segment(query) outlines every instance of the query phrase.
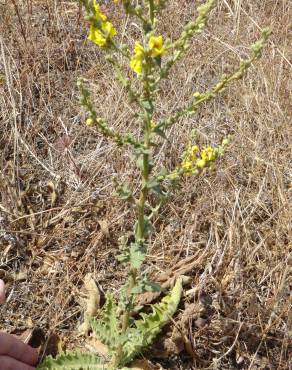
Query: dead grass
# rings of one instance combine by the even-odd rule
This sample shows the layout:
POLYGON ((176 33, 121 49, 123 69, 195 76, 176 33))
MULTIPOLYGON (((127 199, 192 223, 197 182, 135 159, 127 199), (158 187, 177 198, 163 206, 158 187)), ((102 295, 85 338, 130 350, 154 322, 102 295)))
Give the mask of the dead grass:
MULTIPOLYGON (((289 31, 290 4, 288 0, 263 1, 219 0, 206 32, 194 40, 193 48, 173 72, 172 80, 163 86, 158 115, 168 114, 186 101, 192 91, 205 89, 215 81, 217 76, 232 70, 258 36, 261 27, 272 24, 273 35, 262 58, 245 78, 199 112, 197 116, 180 121, 170 132, 170 139, 162 145, 157 154, 157 162, 171 167, 177 162, 187 141, 190 129, 196 128, 200 142, 218 143, 228 132, 234 136, 231 147, 215 173, 196 179, 187 179, 156 222, 147 267, 148 272, 165 271, 184 259, 196 254, 203 256, 202 261, 190 273, 191 285, 175 322, 189 324, 181 328, 189 340, 192 350, 175 349, 161 339, 155 346, 154 359, 168 369, 288 369, 291 332, 291 215, 289 209, 289 191, 291 187, 291 85, 291 35, 289 31), (200 308, 198 293, 204 291, 212 300, 212 304, 200 308), (209 322, 201 327, 196 320, 201 317, 209 322), (193 312, 186 321, 184 312, 193 312)), ((118 237, 131 229, 133 221, 131 210, 113 196, 112 178, 117 176, 136 185, 136 172, 129 152, 124 153, 97 133, 84 127, 84 116, 78 104, 77 78, 82 75, 92 79, 92 89, 101 112, 113 125, 123 131, 129 128, 138 135, 139 130, 130 105, 101 54, 94 46, 86 43, 86 28, 76 2, 68 1, 26 1, 0 2, 0 145, 1 149, 0 166, 0 274, 9 283, 9 300, 1 309, 1 328, 18 333, 32 326, 40 327, 48 338, 51 332, 58 333, 69 348, 80 341, 75 331, 82 314, 79 296, 85 274, 92 271, 101 289, 118 289, 125 277, 125 273, 115 260, 118 237), (109 236, 98 221, 108 224, 109 236)), ((179 33, 181 24, 192 17, 195 1, 171 1, 161 27, 172 38, 179 33)), ((135 24, 121 22, 120 12, 111 5, 104 5, 122 31, 126 26, 132 37, 138 37, 135 24)))

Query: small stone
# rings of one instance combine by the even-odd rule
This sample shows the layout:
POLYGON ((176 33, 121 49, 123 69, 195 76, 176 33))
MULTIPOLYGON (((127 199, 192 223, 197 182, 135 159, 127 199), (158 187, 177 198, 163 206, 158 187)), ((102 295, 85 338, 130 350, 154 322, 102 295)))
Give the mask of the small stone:
POLYGON ((208 325, 209 322, 210 321, 201 317, 200 317, 195 321, 195 325, 200 329, 204 328, 207 324, 208 325))
POLYGON ((212 297, 203 290, 202 290, 199 295, 199 299, 202 304, 206 306, 212 305, 212 297))

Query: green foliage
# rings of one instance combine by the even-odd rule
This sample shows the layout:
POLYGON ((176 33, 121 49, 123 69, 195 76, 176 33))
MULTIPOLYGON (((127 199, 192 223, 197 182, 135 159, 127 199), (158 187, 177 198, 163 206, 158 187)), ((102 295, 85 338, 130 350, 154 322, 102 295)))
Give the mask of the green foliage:
POLYGON ((133 242, 128 245, 126 240, 125 242, 125 240, 121 243, 120 248, 121 252, 117 257, 118 261, 119 261, 125 264, 130 263, 132 267, 136 268, 137 270, 141 266, 145 258, 146 254, 146 248, 144 244, 140 241, 133 242))
MULTIPOLYGON (((121 344, 122 346, 122 352, 118 363, 114 366, 123 366, 129 363, 138 355, 152 343, 161 330, 169 321, 176 311, 182 295, 182 279, 178 278, 176 283, 170 294, 164 297, 161 302, 152 306, 152 312, 149 314, 141 313, 142 320, 132 320, 124 335, 119 328, 119 314, 118 307, 111 295, 108 295, 99 320, 92 318, 90 322, 94 335, 104 344, 108 347, 109 354, 113 354, 121 344)), ((61 369, 74 370, 89 370, 89 369, 102 370, 113 369, 112 365, 107 359, 101 359, 97 356, 93 354, 75 353, 60 354, 56 359, 49 356, 36 368, 39 370, 61 369)))
POLYGON ((110 352, 114 352, 117 348, 120 343, 120 334, 118 316, 117 314, 118 308, 112 295, 107 295, 105 304, 104 304, 100 319, 96 320, 95 318, 91 318, 90 323, 92 329, 94 333, 100 340, 103 343, 107 346, 110 352))
POLYGON ((132 320, 130 325, 124 334, 118 329, 118 324, 119 322, 117 306, 114 302, 112 296, 108 296, 100 320, 92 319, 91 324, 93 332, 103 344, 107 345, 112 354, 122 343, 122 354, 118 365, 126 365, 151 344, 161 330, 169 321, 176 311, 182 295, 182 280, 179 278, 176 283, 170 294, 164 297, 161 302, 153 305, 151 314, 141 313, 142 320, 132 320))
POLYGON ((114 178, 114 182, 116 193, 120 198, 121 199, 129 202, 132 203, 134 202, 134 198, 132 193, 128 185, 129 184, 121 184, 123 185, 118 184, 117 180, 115 179, 114 178))
POLYGON ((161 287, 159 284, 155 283, 149 281, 146 275, 142 275, 141 273, 141 276, 138 280, 137 278, 136 286, 132 289, 131 293, 136 294, 138 294, 148 292, 161 292, 161 287))
POLYGON ((144 261, 146 254, 146 249, 144 244, 140 242, 136 241, 138 242, 131 243, 129 253, 129 261, 132 267, 138 269, 139 269, 144 261))
POLYGON ((93 354, 83 353, 78 353, 77 352, 73 353, 60 354, 55 359, 50 356, 46 357, 44 361, 36 368, 39 370, 98 370, 105 370, 107 369, 100 358, 93 354))
POLYGON ((163 298, 161 302, 151 306, 153 312, 149 314, 141 314, 142 319, 134 321, 131 327, 126 331, 126 340, 123 347, 123 355, 122 364, 127 364, 152 343, 161 330, 169 321, 176 311, 182 295, 182 280, 179 278, 176 283, 170 294, 163 298))

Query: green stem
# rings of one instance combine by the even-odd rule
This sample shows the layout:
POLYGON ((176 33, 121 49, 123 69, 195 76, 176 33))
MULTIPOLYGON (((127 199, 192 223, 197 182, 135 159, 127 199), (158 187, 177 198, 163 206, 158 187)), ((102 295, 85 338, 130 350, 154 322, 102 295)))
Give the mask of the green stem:
MULTIPOLYGON (((133 268, 130 269, 129 275, 128 286, 127 291, 128 303, 130 306, 132 298, 132 294, 131 292, 134 287, 135 287, 136 283, 137 273, 137 269, 133 268)), ((123 346, 121 343, 118 347, 116 352, 113 357, 112 361, 112 365, 113 369, 117 369, 122 359, 123 353, 123 346)), ((121 336, 125 335, 126 332, 129 326, 130 311, 126 306, 121 322, 122 326, 121 331, 121 336)))
MULTIPOLYGON (((137 243, 144 244, 146 239, 145 230, 145 208, 148 195, 148 190, 147 185, 149 178, 150 171, 149 160, 149 152, 151 140, 150 141, 151 129, 151 122, 152 116, 144 107, 144 139, 143 148, 145 151, 143 154, 143 167, 141 171, 142 178, 142 182, 139 200, 137 203, 137 214, 138 222, 137 231, 135 237, 137 243)), ((121 320, 121 335, 123 336, 126 332, 129 326, 130 311, 133 301, 132 289, 137 285, 137 281, 138 269, 131 267, 129 274, 127 293, 127 299, 128 307, 126 307, 121 320)), ((145 75, 143 90, 143 98, 148 101, 149 105, 152 105, 151 96, 151 89, 148 76, 151 72, 151 67, 145 75)), ((112 360, 112 365, 115 370, 118 367, 121 361, 123 354, 123 345, 121 344, 118 348, 112 360)))
POLYGON ((154 0, 149 0, 149 12, 150 20, 153 27, 154 24, 154 8, 155 10, 154 0))
POLYGON ((145 127, 144 136, 144 148, 147 152, 143 154, 143 158, 142 181, 142 187, 139 199, 138 206, 138 228, 136 237, 138 242, 144 242, 145 238, 145 221, 144 217, 145 211, 145 204, 147 199, 148 193, 147 183, 149 179, 149 156, 148 151, 150 146, 150 119, 147 113, 147 118, 144 123, 145 127))

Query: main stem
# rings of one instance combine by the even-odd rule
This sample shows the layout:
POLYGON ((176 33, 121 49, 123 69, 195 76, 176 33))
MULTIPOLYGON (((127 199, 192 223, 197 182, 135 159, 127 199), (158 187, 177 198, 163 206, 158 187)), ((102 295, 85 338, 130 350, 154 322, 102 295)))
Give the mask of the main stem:
MULTIPOLYGON (((143 166, 141 171, 142 179, 142 183, 139 200, 137 206, 137 216, 138 220, 137 229, 135 236, 136 242, 143 246, 145 242, 145 204, 147 199, 148 193, 148 189, 147 185, 149 178, 150 171, 149 160, 150 139, 151 123, 151 115, 144 109, 144 148, 145 152, 143 154, 143 166)), ((133 298, 132 289, 137 285, 137 279, 138 269, 131 267, 129 274, 128 284, 127 291, 127 298, 128 306, 131 307, 133 298)), ((122 322, 121 335, 125 334, 129 326, 130 310, 127 306, 124 313, 122 317, 122 322)), ((118 367, 122 358, 123 352, 123 346, 119 345, 116 353, 114 356, 112 361, 114 369, 118 367)), ((150 93, 150 88, 147 76, 144 85, 144 95, 148 100, 151 104, 150 93)))

